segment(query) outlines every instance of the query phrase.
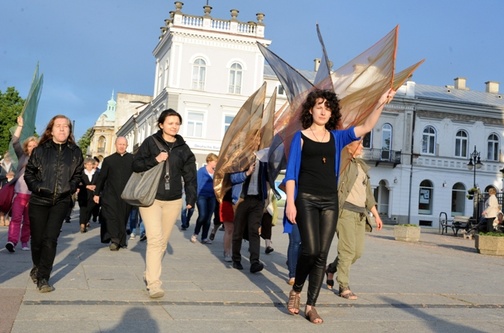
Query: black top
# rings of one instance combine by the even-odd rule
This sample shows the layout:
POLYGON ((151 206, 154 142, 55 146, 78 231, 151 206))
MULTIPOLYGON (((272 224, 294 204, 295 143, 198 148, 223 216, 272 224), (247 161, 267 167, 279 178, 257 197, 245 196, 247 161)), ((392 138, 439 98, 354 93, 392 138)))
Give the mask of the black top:
POLYGON ((301 133, 303 141, 301 165, 300 169, 298 191, 305 193, 326 195, 337 194, 337 182, 335 172, 335 144, 333 135, 330 135, 330 141, 323 143, 314 141, 307 137, 301 133))

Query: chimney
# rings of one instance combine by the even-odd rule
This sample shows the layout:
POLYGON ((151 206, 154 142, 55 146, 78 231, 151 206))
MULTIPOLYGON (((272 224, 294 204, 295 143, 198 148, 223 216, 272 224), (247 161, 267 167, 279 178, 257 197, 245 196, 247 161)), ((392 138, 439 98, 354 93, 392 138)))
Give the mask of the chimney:
POLYGON ((493 81, 489 81, 485 82, 486 87, 486 91, 487 93, 491 93, 498 94, 499 92, 499 82, 493 81))
POLYGON ((466 86, 466 78, 458 77, 454 79, 454 81, 455 89, 464 90, 469 90, 466 86))
POLYGON ((319 58, 315 58, 314 61, 314 71, 317 72, 319 68, 321 61, 321 59, 319 58))

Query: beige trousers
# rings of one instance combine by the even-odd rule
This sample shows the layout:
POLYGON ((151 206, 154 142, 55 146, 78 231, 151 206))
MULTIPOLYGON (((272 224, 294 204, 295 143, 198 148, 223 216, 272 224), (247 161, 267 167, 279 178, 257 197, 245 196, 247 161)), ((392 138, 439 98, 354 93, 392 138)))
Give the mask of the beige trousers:
POLYGON ((163 285, 160 279, 162 271, 162 260, 166 251, 169 238, 174 225, 181 211, 182 199, 166 201, 155 200, 153 205, 146 207, 140 207, 140 212, 145 228, 147 239, 145 276, 148 290, 149 289, 163 285))

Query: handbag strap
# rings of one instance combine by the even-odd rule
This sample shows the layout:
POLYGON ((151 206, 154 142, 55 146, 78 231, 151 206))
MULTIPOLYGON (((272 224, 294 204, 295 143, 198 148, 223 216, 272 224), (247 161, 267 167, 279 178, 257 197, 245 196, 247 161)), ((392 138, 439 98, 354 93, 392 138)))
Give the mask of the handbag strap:
MULTIPOLYGON (((165 175, 164 177, 166 182, 168 183, 170 178, 169 169, 169 164, 167 159, 165 162, 165 175)), ((153 135, 154 142, 155 142, 161 152, 166 150, 165 148, 156 136, 153 135)), ((171 152, 171 149, 170 150, 171 152)))

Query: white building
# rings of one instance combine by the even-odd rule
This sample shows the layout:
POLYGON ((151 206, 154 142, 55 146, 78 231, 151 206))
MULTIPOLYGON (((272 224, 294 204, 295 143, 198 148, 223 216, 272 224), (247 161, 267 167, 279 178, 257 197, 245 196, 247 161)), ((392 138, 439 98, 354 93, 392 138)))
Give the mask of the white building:
MULTIPOLYGON (((437 227, 439 213, 444 211, 449 215, 473 215, 473 202, 466 198, 467 190, 473 187, 473 179, 476 174, 476 185, 484 191, 490 186, 501 189, 502 145, 504 135, 503 116, 504 103, 498 91, 498 82, 488 82, 486 92, 470 91, 465 85, 465 79, 457 78, 454 86, 441 87, 424 85, 409 81, 400 89, 391 104, 387 105, 376 127, 366 139, 365 159, 371 167, 371 182, 378 204, 378 210, 386 220, 401 223, 412 223, 437 227), (482 168, 475 173, 466 168, 475 146, 481 154, 482 168)), ((269 95, 279 84, 255 43, 271 44, 265 37, 264 14, 256 14, 256 22, 239 22, 237 10, 231 10, 231 20, 212 19, 210 6, 205 6, 203 17, 182 13, 182 3, 176 2, 176 9, 166 23, 153 54, 156 60, 153 100, 142 111, 129 118, 116 133, 129 139, 131 151, 157 129, 157 119, 161 110, 172 108, 181 113, 184 121, 180 132, 196 155, 198 166, 202 165, 208 152, 218 152, 226 129, 246 99, 267 80, 269 95)), ((285 102, 285 96, 279 95, 277 101, 278 108, 285 102)), ((302 71, 307 78, 313 79, 315 72, 302 71)))

